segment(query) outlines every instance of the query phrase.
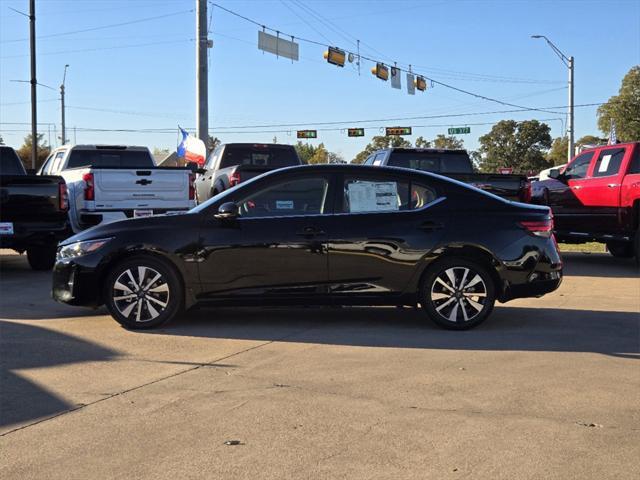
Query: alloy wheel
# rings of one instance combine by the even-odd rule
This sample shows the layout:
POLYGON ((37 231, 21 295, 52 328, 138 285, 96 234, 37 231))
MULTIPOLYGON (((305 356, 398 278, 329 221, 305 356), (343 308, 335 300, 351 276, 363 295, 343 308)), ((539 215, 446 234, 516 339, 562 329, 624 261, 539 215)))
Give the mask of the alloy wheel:
POLYGON ((112 292, 112 299, 116 308, 121 315, 131 321, 142 323, 154 320, 169 306, 170 291, 169 284, 162 274, 150 267, 144 266, 137 266, 137 268, 128 268, 119 275, 113 285, 112 292))
POLYGON ((456 323, 469 322, 479 315, 484 308, 488 293, 486 285, 481 275, 469 267, 450 267, 440 273, 432 284, 430 299, 437 314, 449 322, 456 323))

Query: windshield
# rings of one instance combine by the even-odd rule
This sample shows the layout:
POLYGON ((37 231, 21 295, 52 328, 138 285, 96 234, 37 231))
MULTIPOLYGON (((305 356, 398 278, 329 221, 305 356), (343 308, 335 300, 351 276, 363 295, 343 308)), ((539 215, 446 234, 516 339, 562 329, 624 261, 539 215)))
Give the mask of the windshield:
POLYGON ((468 154, 464 151, 410 151, 394 150, 391 155, 387 165, 437 173, 473 173, 470 160, 468 154))
POLYGON ((72 150, 68 163, 67 168, 73 168, 90 166, 99 167, 138 168, 150 168, 155 166, 155 165, 150 155, 147 151, 141 150, 100 149, 90 150, 72 150))
POLYGON ((26 173, 22 164, 18 156, 12 148, 8 147, 0 147, 0 174, 5 175, 25 175, 26 173))
POLYGON ((225 146, 220 168, 225 168, 237 165, 248 165, 278 168, 289 166, 299 165, 300 162, 294 148, 289 146, 273 145, 235 145, 231 144, 225 146))

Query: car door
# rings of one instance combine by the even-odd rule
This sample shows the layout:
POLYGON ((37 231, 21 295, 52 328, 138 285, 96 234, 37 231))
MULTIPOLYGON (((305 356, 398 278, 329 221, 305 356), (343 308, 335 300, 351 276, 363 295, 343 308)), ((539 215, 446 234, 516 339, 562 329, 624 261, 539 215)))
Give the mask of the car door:
POLYGON ((552 207, 555 219, 556 230, 564 232, 584 232, 585 226, 582 218, 586 213, 585 207, 581 201, 579 194, 588 173, 591 162, 595 155, 596 151, 592 150, 579 155, 569 163, 560 177, 556 180, 547 181, 549 194, 549 203, 552 207))
POLYGON ((618 211, 620 204, 620 194, 622 177, 621 166, 628 161, 628 156, 632 150, 614 146, 600 149, 594 159, 588 176, 575 185, 580 185, 579 189, 575 190, 575 194, 580 203, 582 211, 581 218, 583 231, 599 233, 615 233, 618 228, 618 211))
POLYGON ((327 296, 328 275, 326 245, 328 222, 332 208, 330 191, 331 175, 278 175, 237 191, 233 199, 239 208, 238 218, 222 220, 214 218, 213 212, 204 222, 201 235, 202 239, 201 260, 199 265, 200 279, 205 298, 240 298, 258 301, 281 299, 289 303, 302 302, 327 296))
POLYGON ((435 187, 426 179, 415 180, 411 177, 393 174, 363 171, 362 173, 346 174, 339 177, 336 183, 336 212, 332 219, 328 242, 329 274, 332 295, 338 303, 366 302, 368 297, 399 296, 404 292, 424 255, 435 247, 443 234, 444 220, 442 216, 443 209, 434 208, 445 200, 435 187), (348 296, 349 300, 340 300, 340 296, 348 296))

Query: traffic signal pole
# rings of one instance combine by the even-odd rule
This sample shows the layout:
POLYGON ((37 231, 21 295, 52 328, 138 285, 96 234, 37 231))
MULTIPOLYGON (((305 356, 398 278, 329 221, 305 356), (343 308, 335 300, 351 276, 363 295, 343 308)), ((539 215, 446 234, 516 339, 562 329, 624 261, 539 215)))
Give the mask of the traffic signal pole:
POLYGON ((207 0, 196 0, 196 101, 196 113, 197 135, 204 143, 208 150, 208 64, 207 60, 208 44, 207 5, 207 0))
POLYGON ((31 77, 30 81, 31 87, 31 116, 32 156, 31 166, 35 170, 38 153, 37 120, 37 95, 36 88, 37 84, 36 75, 36 45, 35 22, 35 0, 30 0, 29 5, 30 33, 30 57, 31 77))

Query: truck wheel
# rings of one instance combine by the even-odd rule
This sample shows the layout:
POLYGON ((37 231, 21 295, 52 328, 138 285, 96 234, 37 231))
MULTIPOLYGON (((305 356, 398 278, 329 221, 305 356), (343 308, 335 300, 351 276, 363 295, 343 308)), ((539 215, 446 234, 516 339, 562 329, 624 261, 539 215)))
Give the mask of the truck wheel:
POLYGON ((103 297, 106 306, 113 318, 126 328, 131 329, 148 329, 160 326, 176 317, 182 309, 183 301, 183 294, 180 280, 177 273, 167 261, 150 256, 142 255, 127 259, 113 268, 105 280, 103 297))
POLYGON ((48 244, 46 245, 41 245, 29 247, 27 250, 27 257, 29 265, 33 270, 40 271, 47 271, 52 269, 55 262, 56 256, 57 244, 48 244))
POLYGON ((420 297, 420 302, 430 318, 438 325, 444 328, 452 330, 464 330, 472 328, 480 324, 491 314, 495 301, 495 287, 493 279, 485 267, 468 260, 460 258, 447 258, 429 267, 421 286, 420 297))
POLYGON ((607 242, 606 245, 608 250, 612 256, 619 258, 632 258, 634 255, 634 243, 638 243, 636 238, 636 242, 607 242))
POLYGON ((635 251, 635 258, 636 264, 639 268, 640 266, 640 225, 638 229, 636 232, 634 241, 635 251))

